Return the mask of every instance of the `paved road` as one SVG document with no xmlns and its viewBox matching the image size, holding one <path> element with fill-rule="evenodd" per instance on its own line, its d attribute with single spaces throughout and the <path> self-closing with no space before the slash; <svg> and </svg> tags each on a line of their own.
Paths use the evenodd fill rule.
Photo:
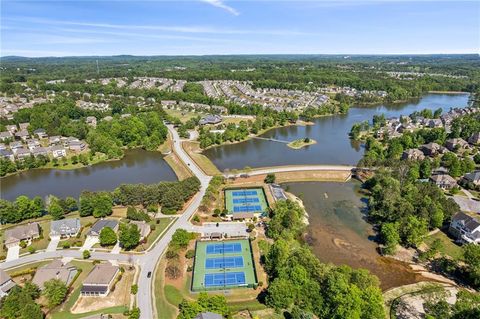
<svg viewBox="0 0 480 319">
<path fill-rule="evenodd" d="M 152 303 L 153 299 L 152 292 L 152 285 L 155 268 L 159 260 L 165 251 L 175 231 L 180 228 L 187 229 L 191 228 L 190 219 L 200 205 L 202 199 L 208 186 L 211 177 L 204 174 L 201 170 L 182 148 L 179 135 L 171 125 L 167 126 L 172 135 L 173 141 L 173 146 L 175 151 L 182 161 L 191 169 L 193 173 L 201 181 L 201 189 L 194 197 L 185 211 L 157 243 L 140 261 L 141 270 L 139 275 L 138 284 L 139 289 L 137 295 L 137 305 L 141 311 L 141 319 L 150 319 L 156 317 Z M 151 278 L 146 277 L 151 271 Z"/>
<path fill-rule="evenodd" d="M 281 166 L 266 168 L 255 169 L 246 173 L 251 176 L 258 175 L 273 173 L 287 172 L 300 171 L 351 171 L 356 168 L 355 166 L 341 165 L 290 165 L 286 166 Z M 225 174 L 226 177 L 230 177 L 234 176 L 239 177 L 244 173 L 240 173 L 235 175 L 233 174 Z"/>
</svg>

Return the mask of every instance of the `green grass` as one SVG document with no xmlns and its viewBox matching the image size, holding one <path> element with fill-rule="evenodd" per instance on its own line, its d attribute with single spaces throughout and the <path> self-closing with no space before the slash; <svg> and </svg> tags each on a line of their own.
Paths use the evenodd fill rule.
<svg viewBox="0 0 480 319">
<path fill-rule="evenodd" d="M 455 244 L 452 239 L 449 238 L 446 234 L 441 231 L 438 232 L 430 236 L 425 239 L 425 243 L 430 247 L 434 240 L 438 239 L 442 242 L 443 246 L 443 247 L 440 252 L 451 257 L 455 259 L 461 258 L 462 256 L 462 251 L 461 247 Z"/>
<path fill-rule="evenodd" d="M 176 307 L 182 302 L 183 298 L 182 293 L 175 287 L 171 285 L 165 285 L 164 290 L 165 296 L 167 301 L 172 305 Z"/>
<path fill-rule="evenodd" d="M 167 293 L 163 286 L 164 282 L 164 278 L 163 267 L 159 264 L 156 271 L 155 275 L 154 288 L 154 296 L 157 313 L 157 319 L 172 319 L 176 318 L 176 307 L 179 305 L 173 306 L 167 299 L 167 295 L 170 295 L 170 293 Z M 165 258 L 162 262 L 161 263 L 165 262 Z"/>
<path fill-rule="evenodd" d="M 251 300 L 247 301 L 228 302 L 228 305 L 232 312 L 237 312 L 245 310 L 254 311 L 263 310 L 268 308 L 265 305 L 261 303 L 257 300 Z"/>
<path fill-rule="evenodd" d="M 230 272 L 244 272 L 246 284 L 251 287 L 257 283 L 256 275 L 254 269 L 254 264 L 250 244 L 248 240 L 244 239 L 243 240 L 225 241 L 225 243 L 240 243 L 242 247 L 242 251 L 238 253 L 216 254 L 207 254 L 206 251 L 207 245 L 212 244 L 218 244 L 222 242 L 200 241 L 196 242 L 195 263 L 192 290 L 197 291 L 201 291 L 205 289 L 212 290 L 225 288 L 223 286 L 215 287 L 205 287 L 204 282 L 204 274 Z M 243 258 L 244 267 L 241 267 L 229 269 L 206 269 L 205 264 L 207 258 L 220 258 L 225 256 L 242 256 Z M 236 288 L 238 287 L 234 285 L 232 286 L 228 286 L 227 289 Z"/>
<path fill-rule="evenodd" d="M 236 188 L 234 189 L 225 189 L 225 206 L 229 214 L 234 214 L 233 206 L 244 206 L 261 205 L 261 211 L 256 213 L 262 213 L 268 211 L 268 207 L 265 195 L 263 188 Z M 238 199 L 243 199 L 258 198 L 260 203 L 233 203 L 233 198 Z M 238 191 L 255 191 L 257 195 L 237 196 L 233 196 L 233 192 L 237 192 Z"/>
<path fill-rule="evenodd" d="M 115 307 L 105 308 L 90 312 L 77 314 L 72 314 L 68 312 L 63 312 L 53 313 L 51 316 L 52 319 L 72 319 L 83 318 L 97 314 L 120 314 L 127 310 L 128 310 L 128 308 L 124 306 L 113 306 Z"/>
<path fill-rule="evenodd" d="M 172 221 L 176 220 L 176 217 L 172 217 L 168 218 L 161 218 L 157 220 L 159 220 L 159 224 L 157 224 L 155 220 L 151 221 L 149 225 L 155 225 L 155 230 L 152 231 L 147 237 L 146 243 L 140 245 L 136 247 L 135 251 L 144 251 L 148 249 L 153 243 L 172 223 Z"/>
</svg>

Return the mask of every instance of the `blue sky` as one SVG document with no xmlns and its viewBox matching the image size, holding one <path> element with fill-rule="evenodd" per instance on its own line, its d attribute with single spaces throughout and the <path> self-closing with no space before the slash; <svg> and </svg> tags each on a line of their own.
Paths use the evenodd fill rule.
<svg viewBox="0 0 480 319">
<path fill-rule="evenodd" d="M 170 1 L 112 0 L 108 1 L 88 0 L 77 1 L 73 0 L 1 0 L 1 55 L 43 56 L 98 55 L 117 55 L 121 54 L 144 55 L 265 54 L 415 54 L 442 53 L 479 53 L 480 41 L 480 1 L 421 1 L 411 2 L 399 0 L 367 1 L 334 1 L 320 0 L 300 1 L 210 0 Z"/>
</svg>

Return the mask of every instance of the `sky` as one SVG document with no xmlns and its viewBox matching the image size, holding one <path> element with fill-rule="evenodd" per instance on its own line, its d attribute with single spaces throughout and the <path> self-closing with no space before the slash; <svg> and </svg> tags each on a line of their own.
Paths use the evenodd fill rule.
<svg viewBox="0 0 480 319">
<path fill-rule="evenodd" d="M 444 1 L 366 0 L 348 1 L 312 0 L 308 1 L 282 0 L 123 0 L 1 0 L 1 27 L 0 56 L 16 55 L 32 57 L 47 56 L 134 55 L 191 55 L 234 54 L 423 54 L 480 53 L 480 1 Z"/>
</svg>

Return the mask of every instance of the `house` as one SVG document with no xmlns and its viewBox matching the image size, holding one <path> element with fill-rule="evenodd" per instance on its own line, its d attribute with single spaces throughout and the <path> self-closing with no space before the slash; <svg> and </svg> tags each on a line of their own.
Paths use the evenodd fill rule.
<svg viewBox="0 0 480 319">
<path fill-rule="evenodd" d="M 466 182 L 471 183 L 472 183 L 477 186 L 479 186 L 480 184 L 480 171 L 476 171 L 474 172 L 468 173 L 463 176 L 463 178 Z"/>
<path fill-rule="evenodd" d="M 68 219 L 57 220 L 51 221 L 50 233 L 50 237 L 58 237 L 63 238 L 76 236 L 79 232 L 81 228 L 80 219 L 78 218 L 72 218 Z"/>
<path fill-rule="evenodd" d="M 14 155 L 12 151 L 7 149 L 0 149 L 0 158 L 7 159 L 11 161 L 13 161 L 15 160 Z"/>
<path fill-rule="evenodd" d="M 75 266 L 69 263 L 64 263 L 59 259 L 57 259 L 48 264 L 42 266 L 37 269 L 33 278 L 32 281 L 35 284 L 41 289 L 43 289 L 45 282 L 53 279 L 57 279 L 63 282 L 67 287 L 73 280 L 78 272 Z"/>
<path fill-rule="evenodd" d="M 222 117 L 220 115 L 214 114 L 216 115 L 210 114 L 200 119 L 199 124 L 202 125 L 213 124 L 217 124 L 221 122 L 222 121 Z"/>
<path fill-rule="evenodd" d="M 7 130 L 8 131 L 12 134 L 14 134 L 17 130 L 17 126 L 15 125 L 7 125 L 5 126 Z"/>
<path fill-rule="evenodd" d="M 49 144 L 50 146 L 55 145 L 57 145 L 61 143 L 61 137 L 59 136 L 52 136 L 50 137 L 49 138 Z"/>
<path fill-rule="evenodd" d="M 11 150 L 14 151 L 16 149 L 23 148 L 23 146 L 22 142 L 16 141 L 9 143 L 9 145 Z"/>
<path fill-rule="evenodd" d="M 457 150 L 458 149 L 468 149 L 469 147 L 469 146 L 468 142 L 467 142 L 461 138 L 455 138 L 447 140 L 445 145 L 447 149 L 453 152 Z"/>
<path fill-rule="evenodd" d="M 95 237 L 99 237 L 100 233 L 103 228 L 108 227 L 117 232 L 119 226 L 118 221 L 114 220 L 104 219 L 100 219 L 102 220 L 97 221 L 91 228 L 88 234 L 88 236 Z"/>
<path fill-rule="evenodd" d="M 38 147 L 34 149 L 31 152 L 34 157 L 41 156 L 48 156 L 48 150 L 44 147 Z"/>
<path fill-rule="evenodd" d="M 480 132 L 478 132 L 473 134 L 468 138 L 468 142 L 471 144 L 477 145 L 480 144 Z"/>
<path fill-rule="evenodd" d="M 197 315 L 194 319 L 222 319 L 225 318 L 221 315 L 216 313 L 210 312 L 205 312 Z"/>
<path fill-rule="evenodd" d="M 15 133 L 15 137 L 24 141 L 26 141 L 30 135 L 28 131 L 26 130 L 21 130 Z"/>
<path fill-rule="evenodd" d="M 66 157 L 67 153 L 65 148 L 59 145 L 55 145 L 50 148 L 51 153 L 54 158 Z"/>
<path fill-rule="evenodd" d="M 41 146 L 40 142 L 36 139 L 27 139 L 26 142 L 28 149 L 31 151 L 36 148 Z"/>
<path fill-rule="evenodd" d="M 82 286 L 81 291 L 82 296 L 107 296 L 109 292 L 113 285 L 115 278 L 119 271 L 119 267 L 108 264 L 97 264 L 92 270 L 85 279 Z"/>
<path fill-rule="evenodd" d="M 84 142 L 77 140 L 75 141 L 70 141 L 68 144 L 69 149 L 76 152 L 80 152 L 84 150 L 86 148 L 86 144 Z"/>
<path fill-rule="evenodd" d="M 151 230 L 150 224 L 149 224 L 144 221 L 131 221 L 130 224 L 138 225 L 136 226 L 138 227 L 140 234 L 140 239 L 142 239 L 146 238 L 149 234 Z"/>
<path fill-rule="evenodd" d="M 26 123 L 20 123 L 19 126 L 20 130 L 27 130 L 30 124 L 29 122 L 24 122 Z"/>
<path fill-rule="evenodd" d="M 15 285 L 15 284 L 11 278 L 5 271 L 0 269 L 0 298 L 8 294 L 8 293 Z"/>
<path fill-rule="evenodd" d="M 439 144 L 432 142 L 421 146 L 420 148 L 422 152 L 423 152 L 425 156 L 433 156 L 442 151 L 442 147 Z"/>
<path fill-rule="evenodd" d="M 12 228 L 5 231 L 5 246 L 8 248 L 13 247 L 19 244 L 22 240 L 26 241 L 30 241 L 40 237 L 40 228 L 38 222 L 29 223 Z"/>
<path fill-rule="evenodd" d="M 48 135 L 45 130 L 46 129 L 40 128 L 33 131 L 34 136 L 35 135 L 39 138 L 41 139 L 49 137 L 48 136 Z"/>
<path fill-rule="evenodd" d="M 459 212 L 453 216 L 449 229 L 449 232 L 462 242 L 478 244 L 480 243 L 480 222 L 476 219 L 462 212 Z"/>
<path fill-rule="evenodd" d="M 421 160 L 425 159 L 425 156 L 423 152 L 418 149 L 410 149 L 403 152 L 402 155 L 401 159 L 404 160 Z"/>
<path fill-rule="evenodd" d="M 86 120 L 87 125 L 89 125 L 95 128 L 97 125 L 97 121 L 96 117 L 92 116 L 88 116 L 87 115 Z"/>
<path fill-rule="evenodd" d="M 22 148 L 17 148 L 19 149 L 15 149 L 14 154 L 15 152 L 16 157 L 20 160 L 22 160 L 31 156 L 31 154 L 29 150 Z"/>
<path fill-rule="evenodd" d="M 430 177 L 430 181 L 434 183 L 440 188 L 444 190 L 450 189 L 458 185 L 454 178 L 447 174 L 439 174 L 437 175 L 433 175 Z"/>
<path fill-rule="evenodd" d="M 2 141 L 11 140 L 13 138 L 13 134 L 11 132 L 7 131 L 2 131 L 4 132 L 0 132 L 0 140 Z"/>
<path fill-rule="evenodd" d="M 432 119 L 428 120 L 428 124 L 427 122 L 428 127 L 433 128 L 439 128 L 443 127 L 443 123 L 441 119 Z"/>
</svg>

